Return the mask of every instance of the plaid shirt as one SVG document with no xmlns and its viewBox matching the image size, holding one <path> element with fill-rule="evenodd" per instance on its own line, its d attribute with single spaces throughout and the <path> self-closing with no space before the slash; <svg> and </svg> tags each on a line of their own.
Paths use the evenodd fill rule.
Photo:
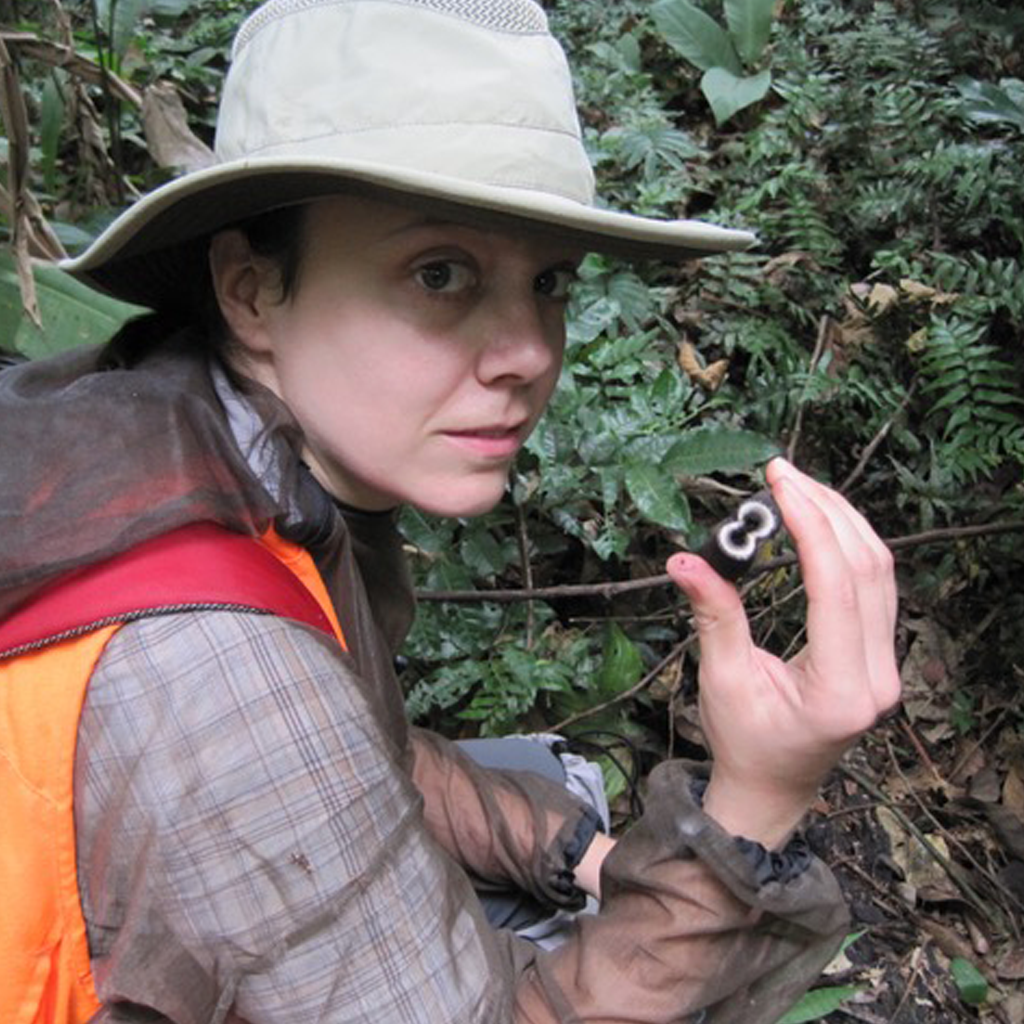
<svg viewBox="0 0 1024 1024">
<path fill-rule="evenodd" d="M 82 896 L 98 989 L 103 1000 L 156 1008 L 178 1024 L 218 1021 L 229 1007 L 245 1020 L 297 1024 L 330 1021 L 407 1024 L 506 1020 L 510 1014 L 509 960 L 497 935 L 486 926 L 468 880 L 423 828 L 419 797 L 402 766 L 402 755 L 347 677 L 352 667 L 330 642 L 304 627 L 265 616 L 222 612 L 153 618 L 125 626 L 111 642 L 91 682 L 80 725 L 76 772 L 76 807 Z M 109 1020 L 153 1020 L 148 1011 L 123 1005 Z"/>
</svg>

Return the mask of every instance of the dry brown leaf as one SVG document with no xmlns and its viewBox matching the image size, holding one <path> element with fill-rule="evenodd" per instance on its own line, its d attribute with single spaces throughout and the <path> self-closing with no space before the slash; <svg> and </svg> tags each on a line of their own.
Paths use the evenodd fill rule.
<svg viewBox="0 0 1024 1024">
<path fill-rule="evenodd" d="M 4 42 L 0 38 L 0 116 L 4 125 L 8 141 L 8 154 L 7 158 L 10 189 L 8 200 L 10 207 L 11 243 L 23 309 L 36 326 L 42 326 L 31 262 L 28 175 L 28 165 L 30 142 L 26 109 L 16 69 Z"/>
<path fill-rule="evenodd" d="M 957 668 L 962 658 L 962 651 L 951 635 L 932 620 L 920 619 L 908 622 L 907 627 L 914 637 L 901 667 L 901 677 L 903 684 L 903 706 L 913 723 L 929 723 L 933 726 L 925 734 L 932 741 L 945 738 L 955 732 L 949 721 L 950 697 Z"/>
<path fill-rule="evenodd" d="M 150 154 L 159 166 L 189 172 L 201 170 L 212 165 L 215 154 L 190 129 L 185 108 L 177 89 L 170 82 L 156 82 L 143 92 L 142 117 L 145 136 Z"/>
<path fill-rule="evenodd" d="M 996 966 L 996 972 L 998 977 L 1004 980 L 1024 980 L 1024 949 L 1013 948 L 999 960 Z"/>
<path fill-rule="evenodd" d="M 914 354 L 921 352 L 926 347 L 928 339 L 928 328 L 922 328 L 912 333 L 907 339 L 906 346 L 909 353 Z"/>
<path fill-rule="evenodd" d="M 923 918 L 920 923 L 922 928 L 935 942 L 938 947 L 950 958 L 962 957 L 974 961 L 973 952 L 968 942 L 952 929 L 930 918 Z"/>
<path fill-rule="evenodd" d="M 1009 852 L 1019 860 L 1024 861 L 1024 820 L 1000 803 L 985 805 L 985 811 L 996 835 Z"/>
<path fill-rule="evenodd" d="M 1015 815 L 1024 820 L 1024 765 L 1019 761 L 1013 761 L 1010 766 L 1003 784 L 1002 797 L 1003 804 Z"/>
<path fill-rule="evenodd" d="M 11 31 L 0 31 L 0 39 L 22 55 L 60 69 L 93 86 L 99 86 L 105 83 L 112 93 L 135 107 L 139 107 L 142 101 L 138 90 L 112 71 L 81 55 L 68 43 L 59 43 L 42 38 L 31 32 Z"/>
<path fill-rule="evenodd" d="M 706 749 L 707 743 L 701 726 L 698 708 L 695 702 L 686 700 L 683 696 L 677 696 L 672 705 L 674 729 L 677 735 L 686 742 L 698 748 Z"/>
<path fill-rule="evenodd" d="M 831 327 L 834 344 L 840 347 L 855 347 L 872 343 L 878 339 L 870 319 L 863 311 L 859 303 L 863 303 L 867 293 L 865 286 L 853 285 L 850 289 L 851 295 L 844 296 L 842 301 L 845 313 L 844 319 Z"/>
<path fill-rule="evenodd" d="M 876 283 L 871 288 L 866 300 L 869 310 L 876 315 L 886 312 L 899 303 L 899 293 L 897 289 L 884 283 Z"/>
<path fill-rule="evenodd" d="M 927 302 L 932 305 L 948 305 L 954 303 L 960 296 L 955 293 L 947 293 L 930 286 L 908 279 L 900 279 L 899 288 L 911 302 Z"/>
<path fill-rule="evenodd" d="M 778 255 L 770 259 L 764 266 L 762 271 L 767 281 L 779 287 L 784 284 L 790 270 L 795 267 L 805 265 L 812 271 L 820 271 L 820 265 L 816 262 L 811 254 L 805 251 L 793 250 Z"/>
<path fill-rule="evenodd" d="M 1024 993 L 1015 992 L 1010 994 L 1000 1002 L 998 1007 L 1002 1024 L 1024 1024 Z"/>
<path fill-rule="evenodd" d="M 967 791 L 969 796 L 983 803 L 997 803 L 1000 798 L 1000 783 L 998 773 L 990 766 L 985 766 L 975 773 L 971 779 Z"/>
<path fill-rule="evenodd" d="M 902 872 L 906 883 L 916 892 L 927 890 L 933 899 L 941 892 L 949 898 L 956 898 L 958 894 L 951 884 L 945 870 L 918 838 L 907 831 L 894 813 L 883 805 L 876 809 L 876 817 L 889 839 L 892 859 Z M 937 834 L 927 836 L 930 847 L 940 856 L 948 859 L 948 848 L 943 837 Z"/>
<path fill-rule="evenodd" d="M 703 366 L 699 360 L 694 346 L 689 342 L 684 340 L 677 345 L 677 358 L 679 366 L 687 375 L 692 382 L 709 392 L 715 392 L 725 379 L 729 364 L 728 359 L 720 359 L 707 366 Z"/>
</svg>

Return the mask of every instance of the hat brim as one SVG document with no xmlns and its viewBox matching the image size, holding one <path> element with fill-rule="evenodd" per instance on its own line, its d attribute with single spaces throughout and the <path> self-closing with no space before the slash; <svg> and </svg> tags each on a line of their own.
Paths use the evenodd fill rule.
<svg viewBox="0 0 1024 1024">
<path fill-rule="evenodd" d="M 563 244 L 629 258 L 677 260 L 749 248 L 757 239 L 751 233 L 692 220 L 663 221 L 626 214 L 527 189 L 485 185 L 453 177 L 355 161 L 331 164 L 321 159 L 262 159 L 225 163 L 181 177 L 144 197 L 116 219 L 81 256 L 61 262 L 61 267 L 76 278 L 122 300 L 159 309 L 181 296 L 184 276 L 195 277 L 195 267 L 187 265 L 184 244 L 261 212 L 341 192 L 413 205 L 426 213 L 501 229 L 553 235 Z"/>
</svg>

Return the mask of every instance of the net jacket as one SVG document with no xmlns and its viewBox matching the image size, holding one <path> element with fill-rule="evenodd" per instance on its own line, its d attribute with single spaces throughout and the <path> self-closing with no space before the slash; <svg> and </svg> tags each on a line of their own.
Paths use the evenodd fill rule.
<svg viewBox="0 0 1024 1024">
<path fill-rule="evenodd" d="M 94 349 L 0 372 L 0 434 L 6 446 L 0 469 L 0 621 L 56 579 L 193 522 L 211 522 L 252 537 L 273 529 L 310 556 L 341 624 L 349 650 L 308 627 L 275 616 L 203 611 L 131 621 L 101 642 L 81 705 L 19 765 L 61 751 L 55 830 L 75 820 L 75 846 L 65 839 L 57 917 L 75 903 L 70 881 L 75 873 L 85 926 L 71 922 L 65 989 L 53 1020 L 88 1018 L 87 953 L 101 1022 L 352 1024 L 547 1024 L 574 1022 L 772 1024 L 814 979 L 845 935 L 847 917 L 837 885 L 825 866 L 814 858 L 798 873 L 775 872 L 702 813 L 685 765 L 666 761 L 650 775 L 645 813 L 604 861 L 601 912 L 580 918 L 576 936 L 549 953 L 487 927 L 471 883 L 515 884 L 555 907 L 579 905 L 571 871 L 586 847 L 587 811 L 560 788 L 468 766 L 444 739 L 408 725 L 393 660 L 411 621 L 412 594 L 394 521 L 339 509 L 303 470 L 292 424 L 265 396 L 241 393 L 203 353 L 199 339 L 185 334 L 167 339 L 132 366 L 112 365 Z M 35 938 L 21 969 L 41 991 L 39 959 L 63 955 L 48 932 Z M 20 828 L 3 831 L 8 850 L 21 841 Z M 303 826 L 301 849 L 287 837 Z M 243 714 L 245 728 L 223 738 Z"/>
</svg>

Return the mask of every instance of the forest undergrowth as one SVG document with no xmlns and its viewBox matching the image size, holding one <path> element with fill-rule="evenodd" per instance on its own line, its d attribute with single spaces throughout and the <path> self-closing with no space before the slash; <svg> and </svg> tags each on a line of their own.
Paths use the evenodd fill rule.
<svg viewBox="0 0 1024 1024">
<path fill-rule="evenodd" d="M 793 1020 L 919 1023 L 978 1021 L 1024 1024 L 1024 587 L 1024 174 L 1024 10 L 1011 0 L 705 0 L 555 0 L 544 5 L 574 64 L 585 135 L 607 203 L 654 216 L 692 216 L 755 230 L 760 241 L 748 252 L 673 265 L 629 265 L 590 255 L 572 300 L 567 361 L 555 403 L 516 464 L 506 501 L 490 516 L 444 523 L 407 510 L 402 523 L 421 598 L 420 618 L 403 656 L 410 715 L 452 737 L 557 730 L 602 765 L 619 829 L 639 813 L 646 774 L 665 757 L 708 758 L 696 708 L 697 653 L 686 607 L 663 576 L 669 553 L 696 546 L 739 498 L 761 487 L 764 462 L 780 451 L 851 498 L 895 549 L 901 598 L 898 645 L 905 699 L 839 766 L 807 820 L 807 838 L 838 874 L 854 913 L 850 942 Z M 125 204 L 175 172 L 208 160 L 216 98 L 232 33 L 250 5 L 237 0 L 1 1 L 0 12 L 1 217 L 8 245 L 0 260 L 0 346 L 29 357 L 104 338 L 130 311 L 85 293 L 44 261 L 81 249 Z M 742 588 L 757 641 L 784 656 L 803 644 L 803 591 L 785 540 Z"/>
</svg>

